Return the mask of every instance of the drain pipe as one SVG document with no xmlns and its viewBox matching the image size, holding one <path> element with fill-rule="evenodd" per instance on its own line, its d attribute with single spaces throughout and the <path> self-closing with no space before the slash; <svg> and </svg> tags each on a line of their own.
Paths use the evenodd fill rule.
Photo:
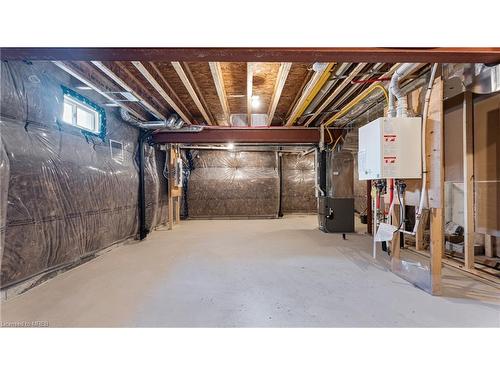
<svg viewBox="0 0 500 375">
<path fill-rule="evenodd" d="M 389 117 L 407 117 L 408 114 L 407 109 L 407 99 L 400 87 L 399 84 L 400 79 L 407 75 L 415 68 L 417 64 L 411 63 L 405 63 L 400 66 L 392 76 L 389 88 Z M 397 99 L 397 108 L 395 108 L 395 99 Z"/>
<path fill-rule="evenodd" d="M 431 73 L 425 96 L 424 107 L 422 117 L 422 176 L 422 183 L 421 192 L 418 209 L 416 213 L 416 218 L 414 227 L 412 232 L 408 232 L 404 231 L 403 232 L 408 234 L 415 235 L 419 226 L 422 215 L 424 204 L 427 194 L 426 184 L 427 182 L 427 166 L 425 148 L 426 148 L 425 137 L 427 121 L 430 103 L 430 99 L 438 65 L 436 62 L 432 67 Z"/>
</svg>

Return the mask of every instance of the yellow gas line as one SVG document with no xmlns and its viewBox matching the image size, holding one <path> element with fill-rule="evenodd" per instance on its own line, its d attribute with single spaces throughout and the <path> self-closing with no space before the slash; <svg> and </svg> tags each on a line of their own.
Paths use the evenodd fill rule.
<svg viewBox="0 0 500 375">
<path fill-rule="evenodd" d="M 372 92 L 377 89 L 382 91 L 387 102 L 387 104 L 389 100 L 387 91 L 385 87 L 380 84 L 375 84 L 364 91 L 364 92 L 354 99 L 341 110 L 320 126 L 327 128 L 326 129 L 330 137 L 329 145 L 333 143 L 333 139 L 330 132 L 328 128 L 331 124 L 347 113 L 355 106 L 365 98 Z"/>
<path fill-rule="evenodd" d="M 312 89 L 304 101 L 293 115 L 287 122 L 287 126 L 293 125 L 297 119 L 303 114 L 307 107 L 330 77 L 332 73 L 332 70 L 336 63 L 329 63 Z"/>
</svg>

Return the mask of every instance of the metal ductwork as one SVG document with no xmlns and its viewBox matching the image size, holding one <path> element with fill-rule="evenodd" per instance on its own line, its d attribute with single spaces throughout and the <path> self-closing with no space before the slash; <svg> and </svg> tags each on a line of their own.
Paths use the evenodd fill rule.
<svg viewBox="0 0 500 375">
<path fill-rule="evenodd" d="M 449 98 L 459 94 L 465 91 L 469 91 L 478 94 L 489 94 L 491 93 L 500 92 L 500 64 L 493 65 L 489 64 L 445 64 L 443 69 L 445 98 Z"/>
<path fill-rule="evenodd" d="M 173 115 L 169 116 L 166 120 L 150 121 L 146 122 L 141 121 L 132 115 L 126 110 L 124 108 L 120 108 L 120 115 L 123 120 L 140 128 L 152 130 L 157 129 L 180 129 L 185 123 L 180 119 L 178 119 L 177 115 Z M 180 127 L 179 124 L 179 120 L 180 120 Z"/>
</svg>

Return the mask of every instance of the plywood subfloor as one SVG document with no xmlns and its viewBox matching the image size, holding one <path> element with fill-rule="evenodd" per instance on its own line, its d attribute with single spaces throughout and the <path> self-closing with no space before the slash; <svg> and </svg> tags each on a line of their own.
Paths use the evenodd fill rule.
<svg viewBox="0 0 500 375">
<path fill-rule="evenodd" d="M 499 290 L 449 269 L 445 270 L 444 297 L 433 297 L 386 270 L 385 263 L 371 260 L 371 238 L 361 234 L 348 235 L 345 241 L 338 235 L 318 232 L 315 216 L 292 216 L 280 220 L 184 221 L 172 231 L 156 231 L 144 242 L 119 247 L 83 265 L 58 276 L 39 286 L 2 304 L 1 319 L 4 323 L 37 321 L 48 322 L 49 326 L 256 327 L 311 327 L 500 326 Z"/>
</svg>

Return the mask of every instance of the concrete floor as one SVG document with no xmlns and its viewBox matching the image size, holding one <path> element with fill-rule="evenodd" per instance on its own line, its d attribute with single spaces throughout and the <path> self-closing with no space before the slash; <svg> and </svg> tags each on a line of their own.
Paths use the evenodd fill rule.
<svg viewBox="0 0 500 375">
<path fill-rule="evenodd" d="M 49 326 L 66 326 L 233 327 L 345 327 L 500 326 L 500 309 L 499 290 L 467 277 L 455 270 L 445 268 L 444 297 L 433 297 L 388 271 L 383 256 L 375 263 L 371 258 L 371 238 L 361 234 L 351 234 L 345 242 L 340 235 L 323 233 L 317 230 L 316 216 L 294 216 L 279 220 L 184 221 L 172 231 L 155 231 L 145 242 L 126 245 L 114 249 L 87 263 L 62 274 L 1 304 L 2 322 L 37 321 L 48 322 Z"/>
</svg>

